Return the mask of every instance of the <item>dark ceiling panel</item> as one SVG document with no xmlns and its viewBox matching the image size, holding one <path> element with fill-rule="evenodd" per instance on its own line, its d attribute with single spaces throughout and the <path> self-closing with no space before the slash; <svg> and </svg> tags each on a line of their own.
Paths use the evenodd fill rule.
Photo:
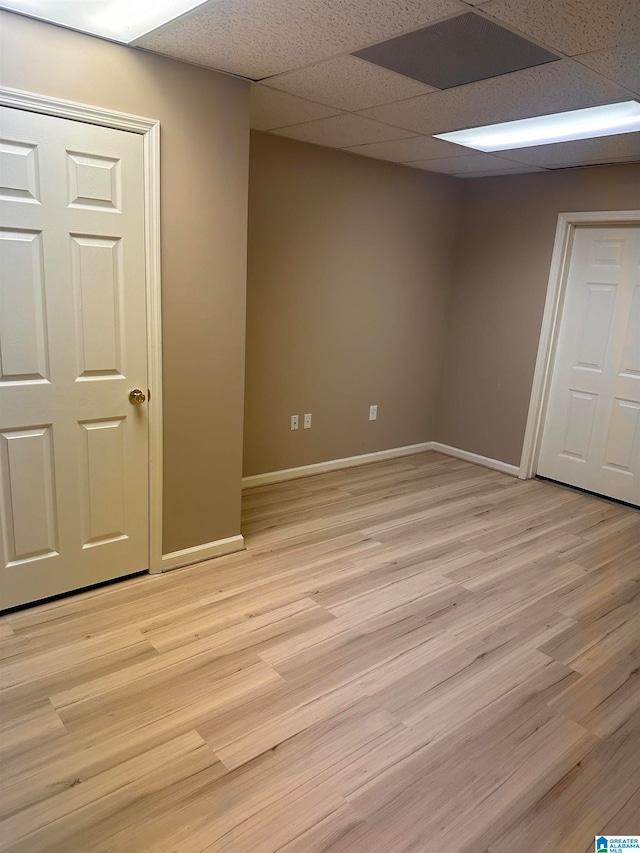
<svg viewBox="0 0 640 853">
<path fill-rule="evenodd" d="M 352 54 L 357 57 L 440 89 L 446 89 L 559 60 L 557 56 L 476 13 L 470 12 L 370 47 Z"/>
</svg>

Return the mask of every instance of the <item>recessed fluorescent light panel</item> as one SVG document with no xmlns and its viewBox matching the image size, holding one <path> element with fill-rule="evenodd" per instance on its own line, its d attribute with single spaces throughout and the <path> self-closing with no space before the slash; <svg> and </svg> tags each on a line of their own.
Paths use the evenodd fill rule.
<svg viewBox="0 0 640 853">
<path fill-rule="evenodd" d="M 435 135 L 436 138 L 484 152 L 492 152 L 628 133 L 640 130 L 640 103 L 633 101 L 624 102 L 514 121 Z"/>
<path fill-rule="evenodd" d="M 203 4 L 204 0 L 3 0 L 0 4 L 0 8 L 16 12 L 51 23 L 123 43 L 129 43 L 164 24 Z"/>
</svg>

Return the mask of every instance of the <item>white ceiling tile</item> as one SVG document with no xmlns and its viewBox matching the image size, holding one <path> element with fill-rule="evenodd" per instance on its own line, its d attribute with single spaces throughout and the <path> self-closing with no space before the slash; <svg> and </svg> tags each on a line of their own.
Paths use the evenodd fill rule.
<svg viewBox="0 0 640 853">
<path fill-rule="evenodd" d="M 491 0 L 482 5 L 482 11 L 533 38 L 568 55 L 574 55 L 640 41 L 640 3 L 636 0 L 567 0 Z"/>
<path fill-rule="evenodd" d="M 361 112 L 365 116 L 427 135 L 568 110 L 628 99 L 628 93 L 615 84 L 605 80 L 572 60 L 562 60 L 544 65 L 451 89 L 372 108 Z"/>
<path fill-rule="evenodd" d="M 432 87 L 353 56 L 343 56 L 315 65 L 273 77 L 263 82 L 270 86 L 301 97 L 310 98 L 347 111 L 354 111 L 402 99 L 429 93 L 437 90 Z"/>
<path fill-rule="evenodd" d="M 300 98 L 257 84 L 251 84 L 251 128 L 259 130 L 268 130 L 324 118 L 338 114 L 338 110 Z"/>
<path fill-rule="evenodd" d="M 623 46 L 617 48 L 589 53 L 576 57 L 577 61 L 630 90 L 640 96 L 640 43 Z"/>
<path fill-rule="evenodd" d="M 345 148 L 362 144 L 402 138 L 408 135 L 406 131 L 383 124 L 352 114 L 342 114 L 334 117 L 282 129 L 277 131 L 279 135 L 319 145 L 340 148 Z"/>
<path fill-rule="evenodd" d="M 513 172 L 519 170 L 516 163 L 486 153 L 478 153 L 465 156 L 461 156 L 408 163 L 411 167 L 453 175 L 462 175 L 471 173 L 508 171 Z"/>
<path fill-rule="evenodd" d="M 640 133 L 635 132 L 613 136 L 516 149 L 504 153 L 510 158 L 519 162 L 546 167 L 585 164 L 593 164 L 623 161 L 640 161 Z"/>
<path fill-rule="evenodd" d="M 135 44 L 144 48 L 187 61 L 254 79 L 262 79 L 343 53 L 348 53 L 467 9 L 467 5 L 457 0 L 321 0 L 211 0 L 193 12 L 139 39 Z"/>
<path fill-rule="evenodd" d="M 390 161 L 403 163 L 414 161 L 441 158 L 452 156 L 470 154 L 469 149 L 445 141 L 423 136 L 415 136 L 409 138 L 356 146 L 345 149 L 354 153 Z"/>
</svg>

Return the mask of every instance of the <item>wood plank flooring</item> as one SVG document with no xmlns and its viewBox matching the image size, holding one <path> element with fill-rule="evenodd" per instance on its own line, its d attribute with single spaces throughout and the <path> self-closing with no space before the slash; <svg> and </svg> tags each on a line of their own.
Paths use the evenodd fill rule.
<svg viewBox="0 0 640 853">
<path fill-rule="evenodd" d="M 539 481 L 524 482 L 432 452 L 410 457 L 250 490 L 244 497 L 245 552 L 159 577 L 145 576 L 7 615 L 0 620 L 0 846 L 7 851 L 159 851 L 242 853 L 392 853 L 446 850 L 461 853 L 588 853 L 596 834 L 640 834 L 640 513 Z"/>
</svg>

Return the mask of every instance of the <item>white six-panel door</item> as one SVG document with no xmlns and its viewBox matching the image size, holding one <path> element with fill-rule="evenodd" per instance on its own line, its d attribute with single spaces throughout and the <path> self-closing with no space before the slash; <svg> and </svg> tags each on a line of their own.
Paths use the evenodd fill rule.
<svg viewBox="0 0 640 853">
<path fill-rule="evenodd" d="M 552 379 L 537 471 L 540 475 L 634 504 L 640 504 L 640 227 L 602 228 L 583 227 L 575 231 Z"/>
<path fill-rule="evenodd" d="M 147 403 L 132 405 L 128 394 L 135 388 L 147 393 L 143 154 L 140 135 L 8 108 L 0 109 L 0 506 L 1 606 L 9 607 L 148 568 L 148 448 Z"/>
</svg>

